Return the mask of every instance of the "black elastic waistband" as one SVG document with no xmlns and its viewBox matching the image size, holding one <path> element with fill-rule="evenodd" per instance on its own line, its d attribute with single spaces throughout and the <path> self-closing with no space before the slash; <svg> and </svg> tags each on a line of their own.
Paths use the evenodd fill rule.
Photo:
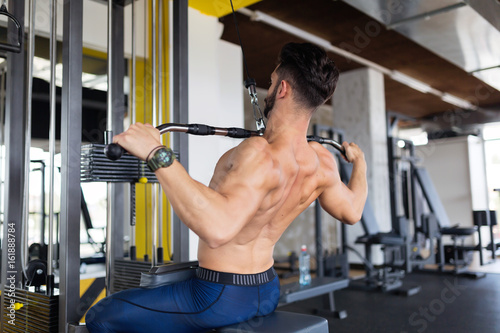
<svg viewBox="0 0 500 333">
<path fill-rule="evenodd" d="M 200 267 L 198 267 L 196 272 L 197 278 L 211 282 L 224 284 L 246 286 L 254 286 L 264 284 L 274 279 L 277 275 L 273 267 L 264 272 L 255 274 L 240 274 L 221 272 L 211 270 Z"/>
</svg>

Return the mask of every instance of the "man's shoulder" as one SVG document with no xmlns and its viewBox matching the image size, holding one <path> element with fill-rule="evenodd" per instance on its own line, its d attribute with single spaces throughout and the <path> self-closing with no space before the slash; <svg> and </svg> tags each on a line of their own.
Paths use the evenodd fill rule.
<svg viewBox="0 0 500 333">
<path fill-rule="evenodd" d="M 323 169 L 330 170 L 337 170 L 337 164 L 335 160 L 335 156 L 327 149 L 324 146 L 317 142 L 313 141 L 311 141 L 310 143 L 309 141 L 309 146 L 314 150 L 318 157 L 320 165 Z"/>
<path fill-rule="evenodd" d="M 261 137 L 252 137 L 245 140 L 236 147 L 234 148 L 234 152 L 237 155 L 242 155 L 246 157 L 254 157 L 259 156 L 260 158 L 269 157 L 271 156 L 265 153 L 270 151 L 270 145 L 267 140 Z"/>
<path fill-rule="evenodd" d="M 256 137 L 251 137 L 243 141 L 243 142 L 238 146 L 243 148 L 244 149 L 251 149 L 262 150 L 266 149 L 270 146 L 267 140 L 264 138 L 260 136 L 254 136 Z"/>
</svg>

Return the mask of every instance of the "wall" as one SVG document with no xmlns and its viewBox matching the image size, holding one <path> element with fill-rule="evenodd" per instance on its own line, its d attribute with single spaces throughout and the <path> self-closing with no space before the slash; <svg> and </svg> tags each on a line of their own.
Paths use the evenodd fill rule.
<svg viewBox="0 0 500 333">
<path fill-rule="evenodd" d="M 417 152 L 422 164 L 428 171 L 452 225 L 458 224 L 463 227 L 473 226 L 472 210 L 484 210 L 486 206 L 486 184 L 484 164 L 484 156 L 482 148 L 482 140 L 473 136 L 468 136 L 430 141 L 428 145 L 417 147 Z"/>
<path fill-rule="evenodd" d="M 189 123 L 202 123 L 220 127 L 244 127 L 243 106 L 243 82 L 241 52 L 238 46 L 220 40 L 223 27 L 217 18 L 202 14 L 196 10 L 189 8 Z M 223 153 L 241 142 L 241 140 L 219 137 L 203 137 L 189 136 L 189 173 L 195 179 L 207 185 L 210 180 L 217 161 Z M 198 237 L 190 231 L 190 260 L 196 259 Z"/>
</svg>

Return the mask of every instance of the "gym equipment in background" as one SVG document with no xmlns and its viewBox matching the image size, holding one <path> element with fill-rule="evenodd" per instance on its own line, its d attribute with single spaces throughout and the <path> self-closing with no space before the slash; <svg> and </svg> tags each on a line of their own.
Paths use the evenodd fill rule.
<svg viewBox="0 0 500 333">
<path fill-rule="evenodd" d="M 0 8 L 0 16 L 4 16 L 8 17 L 9 21 L 13 23 L 17 33 L 11 34 L 7 32 L 7 36 L 17 36 L 17 40 L 13 42 L 0 42 L 0 49 L 9 52 L 20 53 L 23 48 L 23 28 L 20 23 L 18 19 L 13 15 L 8 12 L 6 5 L 7 0 L 4 0 Z M 10 29 L 12 26 L 12 24 L 9 24 L 7 29 Z"/>
</svg>

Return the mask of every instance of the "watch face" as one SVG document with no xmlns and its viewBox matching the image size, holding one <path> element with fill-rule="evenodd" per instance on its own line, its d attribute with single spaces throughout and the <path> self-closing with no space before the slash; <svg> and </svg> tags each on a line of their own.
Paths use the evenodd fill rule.
<svg viewBox="0 0 500 333">
<path fill-rule="evenodd" d="M 171 161 L 172 155 L 165 149 L 161 149 L 158 153 L 157 157 L 158 159 L 159 164 L 163 167 L 164 166 L 168 166 Z"/>
<path fill-rule="evenodd" d="M 161 148 L 155 152 L 152 158 L 148 161 L 148 165 L 149 167 L 153 172 L 159 168 L 166 167 L 170 166 L 175 158 L 175 156 L 171 150 L 165 148 Z"/>
<path fill-rule="evenodd" d="M 159 161 L 163 162 L 167 162 L 168 163 L 170 159 L 170 157 L 166 150 L 162 149 L 161 149 L 158 154 L 158 157 Z"/>
</svg>

